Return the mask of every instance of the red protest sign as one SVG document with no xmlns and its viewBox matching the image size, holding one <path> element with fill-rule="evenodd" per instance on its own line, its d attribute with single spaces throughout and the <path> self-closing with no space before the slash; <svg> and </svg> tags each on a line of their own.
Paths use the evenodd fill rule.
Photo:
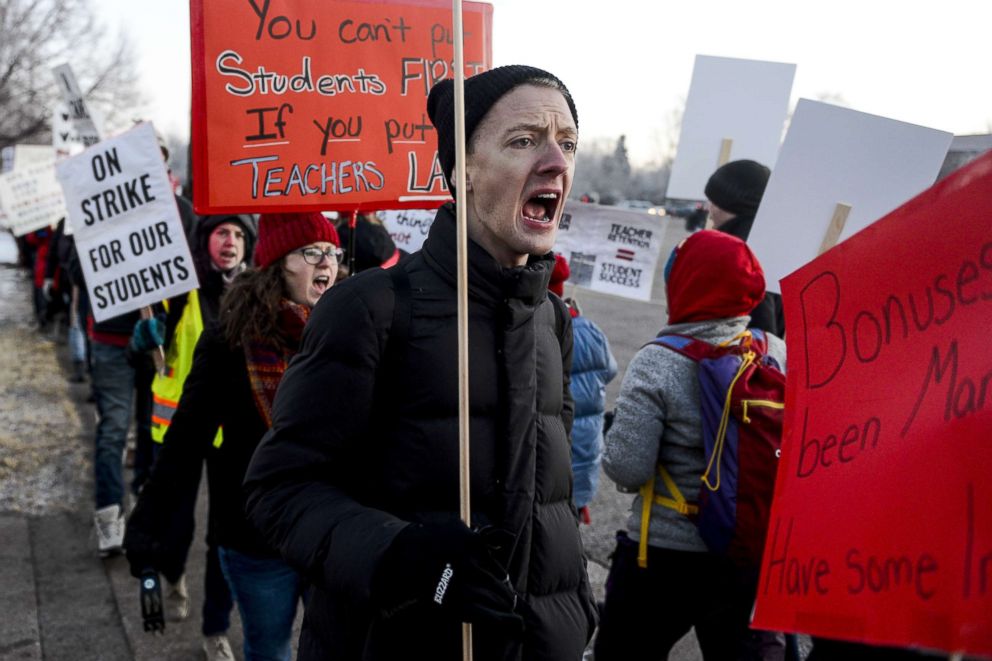
<svg viewBox="0 0 992 661">
<path fill-rule="evenodd" d="M 267 0 L 191 0 L 193 119 L 194 206 L 199 213 L 256 211 L 276 206 L 285 211 L 320 210 L 360 210 L 437 207 L 450 196 L 436 157 L 436 136 L 426 111 L 426 97 L 433 83 L 453 76 L 452 11 L 447 0 L 407 0 L 403 2 Z M 491 69 L 491 5 L 465 2 L 465 76 Z"/>
<path fill-rule="evenodd" d="M 992 323 L 992 233 L 988 215 L 992 200 L 992 155 L 986 155 L 787 277 L 782 283 L 789 331 L 789 357 L 784 442 L 758 592 L 754 626 L 878 644 L 909 646 L 992 655 L 992 467 Z"/>
</svg>

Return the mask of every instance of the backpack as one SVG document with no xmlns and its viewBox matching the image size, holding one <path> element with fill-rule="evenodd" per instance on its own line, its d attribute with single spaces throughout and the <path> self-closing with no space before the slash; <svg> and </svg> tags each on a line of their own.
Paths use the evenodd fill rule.
<svg viewBox="0 0 992 661">
<path fill-rule="evenodd" d="M 655 493 L 653 477 L 641 490 L 642 499 L 641 538 L 638 563 L 646 568 L 648 528 L 652 504 L 662 505 L 690 517 L 697 526 L 702 538 L 711 552 L 728 556 L 740 566 L 759 567 L 767 530 L 780 449 L 784 408 L 785 375 L 775 359 L 767 355 L 767 339 L 762 331 L 751 328 L 724 345 L 715 345 L 683 335 L 662 335 L 651 342 L 690 358 L 698 364 L 701 414 L 706 466 L 696 504 L 687 502 L 666 469 L 659 463 L 658 472 L 670 496 Z"/>
</svg>

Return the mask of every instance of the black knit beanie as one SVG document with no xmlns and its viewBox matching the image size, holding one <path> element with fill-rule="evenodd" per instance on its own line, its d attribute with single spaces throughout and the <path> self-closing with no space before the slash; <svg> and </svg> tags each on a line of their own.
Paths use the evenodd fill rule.
<svg viewBox="0 0 992 661">
<path fill-rule="evenodd" d="M 708 200 L 719 208 L 735 215 L 754 215 L 759 207 L 770 173 L 769 168 L 753 160 L 739 160 L 729 162 L 718 168 L 709 178 L 704 191 Z"/>
<path fill-rule="evenodd" d="M 573 120 L 578 128 L 577 112 L 572 98 L 567 88 L 556 76 L 539 68 L 523 65 L 506 65 L 466 78 L 464 85 L 465 111 L 465 138 L 468 145 L 475 130 L 492 106 L 507 93 L 518 86 L 532 81 L 543 80 L 562 93 L 570 110 Z M 437 132 L 439 160 L 453 196 L 454 192 L 452 173 L 455 164 L 454 85 L 453 80 L 446 79 L 433 86 L 427 100 L 428 114 Z"/>
</svg>

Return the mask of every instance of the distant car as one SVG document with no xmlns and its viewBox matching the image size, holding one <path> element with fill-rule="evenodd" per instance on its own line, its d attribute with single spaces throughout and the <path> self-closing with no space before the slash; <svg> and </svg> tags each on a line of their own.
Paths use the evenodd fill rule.
<svg viewBox="0 0 992 661">
<path fill-rule="evenodd" d="M 634 210 L 644 211 L 651 215 L 662 216 L 666 216 L 666 211 L 663 206 L 656 205 L 649 201 L 645 200 L 624 200 L 615 205 L 619 208 L 624 208 Z"/>
<path fill-rule="evenodd" d="M 672 216 L 686 217 L 692 214 L 700 204 L 699 202 L 689 201 L 669 201 L 665 206 L 667 213 Z"/>
</svg>

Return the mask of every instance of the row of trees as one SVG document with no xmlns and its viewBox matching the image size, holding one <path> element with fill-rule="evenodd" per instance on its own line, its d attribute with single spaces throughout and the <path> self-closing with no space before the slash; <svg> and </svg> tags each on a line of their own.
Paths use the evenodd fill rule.
<svg viewBox="0 0 992 661">
<path fill-rule="evenodd" d="M 658 163 L 636 168 L 630 164 L 626 143 L 626 136 L 622 135 L 614 142 L 608 138 L 583 142 L 579 149 L 579 158 L 573 183 L 572 197 L 578 198 L 585 195 L 602 204 L 613 205 L 625 200 L 646 200 L 659 205 L 664 202 L 672 161 L 670 156 Z"/>
<path fill-rule="evenodd" d="M 104 26 L 97 21 L 89 0 L 0 0 L 0 144 L 0 148 L 21 144 L 43 144 L 51 142 L 52 112 L 61 99 L 52 72 L 53 67 L 66 62 L 70 63 L 91 106 L 103 122 L 105 131 L 123 128 L 134 118 L 142 101 L 138 88 L 138 68 L 126 35 L 109 36 Z"/>
</svg>

